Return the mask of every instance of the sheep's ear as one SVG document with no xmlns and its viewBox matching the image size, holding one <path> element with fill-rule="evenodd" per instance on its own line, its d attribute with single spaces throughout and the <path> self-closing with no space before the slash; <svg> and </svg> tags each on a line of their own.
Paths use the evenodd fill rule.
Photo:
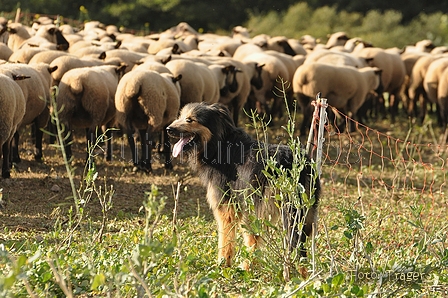
<svg viewBox="0 0 448 298">
<path fill-rule="evenodd" d="M 180 54 L 181 52 L 179 45 L 176 43 L 175 43 L 172 48 L 172 53 L 175 54 Z"/>
<path fill-rule="evenodd" d="M 22 80 L 27 79 L 32 77 L 30 76 L 22 75 L 18 75 L 12 74 L 12 77 L 14 81 L 18 80 Z"/>
<path fill-rule="evenodd" d="M 7 31 L 11 34 L 16 34 L 17 32 L 18 31 L 14 28 L 7 27 Z"/>
<path fill-rule="evenodd" d="M 54 66 L 52 67 L 48 67 L 48 70 L 50 74 L 57 70 L 58 68 L 58 66 Z"/>
<path fill-rule="evenodd" d="M 98 59 L 103 60 L 106 58 L 106 52 L 102 52 L 98 57 Z"/>
<path fill-rule="evenodd" d="M 364 58 L 365 62 L 366 60 L 367 65 L 370 65 L 370 67 L 372 63 L 374 59 L 375 58 Z"/>
<path fill-rule="evenodd" d="M 163 64 L 165 64 L 169 62 L 170 60 L 171 62 L 172 57 L 170 54 L 166 59 L 162 59 L 161 62 Z"/>
<path fill-rule="evenodd" d="M 121 64 L 121 65 L 116 68 L 116 73 L 119 73 L 117 74 L 123 75 L 125 72 L 125 70 L 128 65 L 124 63 Z"/>
<path fill-rule="evenodd" d="M 179 76 L 173 77 L 172 76 L 172 80 L 174 84 L 181 80 L 182 78 L 182 74 L 177 75 Z"/>
<path fill-rule="evenodd" d="M 235 67 L 234 65 L 229 65 L 224 67 L 220 70 L 225 74 L 227 74 L 233 71 L 234 71 Z"/>
<path fill-rule="evenodd" d="M 120 48 L 121 44 L 122 46 L 122 41 L 117 41 L 114 47 L 116 49 Z"/>
<path fill-rule="evenodd" d="M 264 64 L 260 64 L 256 63 L 255 67 L 256 69 L 260 69 L 264 67 L 266 65 Z"/>
</svg>

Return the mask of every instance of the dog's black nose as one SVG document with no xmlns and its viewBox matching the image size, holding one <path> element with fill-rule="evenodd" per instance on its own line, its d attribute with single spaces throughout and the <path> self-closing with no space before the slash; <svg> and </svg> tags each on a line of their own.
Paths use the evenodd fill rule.
<svg viewBox="0 0 448 298">
<path fill-rule="evenodd" d="M 173 128 L 169 126 L 166 128 L 166 130 L 167 134 L 171 136 L 175 135 L 176 134 L 176 130 Z"/>
</svg>

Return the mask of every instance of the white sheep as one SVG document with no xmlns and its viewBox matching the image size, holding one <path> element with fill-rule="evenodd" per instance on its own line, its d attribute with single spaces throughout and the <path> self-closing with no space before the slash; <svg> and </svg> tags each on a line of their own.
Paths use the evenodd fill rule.
<svg viewBox="0 0 448 298">
<path fill-rule="evenodd" d="M 435 60 L 444 57 L 444 55 L 425 55 L 420 58 L 416 61 L 411 73 L 409 85 L 408 90 L 409 99 L 408 106 L 408 114 L 416 114 L 420 122 L 422 123 L 426 114 L 426 105 L 428 101 L 427 96 L 423 86 L 423 82 L 427 72 L 429 65 Z M 417 112 L 414 111 L 414 105 L 418 103 L 420 110 Z"/>
<path fill-rule="evenodd" d="M 440 78 L 440 80 L 438 85 L 437 96 L 437 100 L 439 117 L 441 126 L 446 129 L 446 128 L 448 124 L 448 68 L 446 68 L 443 72 Z"/>
<path fill-rule="evenodd" d="M 34 154 L 35 160 L 40 161 L 42 158 L 42 141 L 43 133 L 41 129 L 45 128 L 49 119 L 49 109 L 47 104 L 50 96 L 49 88 L 42 74 L 30 65 L 22 64 L 9 63 L 7 64 L 0 65 L 0 73 L 7 75 L 10 77 L 17 74 L 28 76 L 30 79 L 16 81 L 16 82 L 22 90 L 26 100 L 26 110 L 20 126 L 23 127 L 27 125 L 34 124 L 35 132 L 35 150 Z M 19 138 L 19 131 L 17 131 L 14 136 L 12 148 L 12 158 L 13 162 L 20 162 L 20 158 L 18 150 Z"/>
<path fill-rule="evenodd" d="M 429 66 L 423 81 L 423 87 L 426 93 L 427 97 L 428 103 L 437 105 L 437 111 L 439 123 L 443 125 L 443 120 L 439 117 L 442 115 L 439 111 L 440 107 L 438 101 L 438 86 L 441 79 L 442 74 L 448 66 L 448 57 L 444 57 L 439 59 L 434 60 Z"/>
<path fill-rule="evenodd" d="M 26 106 L 25 98 L 21 89 L 13 80 L 10 76 L 0 74 L 0 85 L 2 86 L 0 89 L 0 104 L 1 108 L 0 127 L 0 155 L 3 159 L 2 164 L 2 178 L 10 178 L 10 151 L 11 141 L 25 113 L 25 104 Z M 12 78 L 17 78 L 15 74 Z"/>
<path fill-rule="evenodd" d="M 380 76 L 381 70 L 377 68 L 366 67 L 361 69 L 345 66 L 337 66 L 319 63 L 314 63 L 310 64 L 305 64 L 301 66 L 296 70 L 293 81 L 293 89 L 304 116 L 300 131 L 303 136 L 310 123 L 312 113 L 310 103 L 320 91 L 322 96 L 328 100 L 328 104 L 346 113 L 356 116 L 359 108 L 362 106 L 369 92 L 373 91 L 381 86 Z"/>
<path fill-rule="evenodd" d="M 125 66 L 112 66 L 106 65 L 71 69 L 64 74 L 59 84 L 59 92 L 56 98 L 57 109 L 63 108 L 59 113 L 60 118 L 69 130 L 75 128 L 85 128 L 87 141 L 89 143 L 95 135 L 95 130 L 99 127 L 103 126 L 107 128 L 111 127 L 115 116 L 115 94 L 119 80 L 123 74 Z M 112 156 L 111 139 L 108 134 L 107 143 L 106 160 L 111 160 Z M 65 145 L 67 154 L 70 158 L 72 155 L 70 137 Z"/>
<path fill-rule="evenodd" d="M 318 49 L 307 55 L 304 64 L 308 64 L 317 62 L 322 63 L 340 66 L 350 66 L 360 68 L 367 66 L 367 64 L 365 60 L 361 58 L 355 56 L 349 53 L 332 51 L 327 49 Z"/>
<path fill-rule="evenodd" d="M 118 85 L 115 97 L 115 105 L 117 110 L 116 119 L 118 123 L 123 129 L 127 136 L 131 150 L 134 165 L 148 171 L 152 171 L 152 154 L 154 135 L 162 133 L 161 142 L 162 150 L 165 154 L 165 168 L 171 169 L 170 147 L 166 133 L 165 127 L 175 120 L 179 112 L 181 88 L 178 82 L 183 76 L 174 77 L 170 74 L 166 73 L 161 74 L 155 71 L 149 70 L 135 70 L 125 74 Z M 141 144 L 141 160 L 139 160 L 133 134 L 138 131 Z"/>
</svg>

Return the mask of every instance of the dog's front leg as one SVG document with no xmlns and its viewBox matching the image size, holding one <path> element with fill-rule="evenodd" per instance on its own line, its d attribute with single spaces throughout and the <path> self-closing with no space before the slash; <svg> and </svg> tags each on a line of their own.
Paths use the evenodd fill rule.
<svg viewBox="0 0 448 298">
<path fill-rule="evenodd" d="M 216 207 L 213 212 L 218 225 L 218 262 L 223 264 L 225 266 L 231 266 L 232 261 L 235 251 L 235 243 L 237 223 L 235 208 L 232 204 L 224 204 Z"/>
</svg>

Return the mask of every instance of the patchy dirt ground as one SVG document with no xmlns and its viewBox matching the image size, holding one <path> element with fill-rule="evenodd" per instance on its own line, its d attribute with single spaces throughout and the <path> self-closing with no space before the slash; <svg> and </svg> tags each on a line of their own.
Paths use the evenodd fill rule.
<svg viewBox="0 0 448 298">
<path fill-rule="evenodd" d="M 70 184 L 60 150 L 48 145 L 48 135 L 44 141 L 44 162 L 40 163 L 34 161 L 31 138 L 27 128 L 24 132 L 20 149 L 21 162 L 13 168 L 11 179 L 0 179 L 0 189 L 2 189 L 2 199 L 0 203 L 0 226 L 2 230 L 16 231 L 47 230 L 51 229 L 57 217 L 67 215 L 69 208 L 73 205 Z M 179 217 L 197 215 L 199 211 L 207 216 L 210 214 L 205 197 L 205 189 L 201 186 L 198 178 L 190 172 L 186 164 L 181 164 L 177 160 L 173 160 L 174 170 L 167 172 L 159 161 L 153 163 L 153 173 L 133 172 L 132 167 L 130 150 L 125 139 L 118 137 L 114 139 L 114 160 L 110 162 L 103 161 L 102 156 L 96 157 L 96 162 L 98 174 L 97 186 L 106 187 L 113 187 L 115 194 L 112 201 L 113 206 L 108 214 L 108 218 L 118 218 L 139 216 L 139 209 L 145 199 L 145 192 L 150 190 L 152 184 L 157 185 L 163 195 L 168 197 L 165 212 L 171 213 L 174 205 L 174 193 L 178 182 L 182 181 L 179 199 Z M 78 187 L 84 170 L 85 150 L 85 142 L 81 136 L 77 134 L 73 146 L 76 187 Z M 92 198 L 86 209 L 94 220 L 101 215 L 101 208 L 97 198 Z"/>
</svg>

